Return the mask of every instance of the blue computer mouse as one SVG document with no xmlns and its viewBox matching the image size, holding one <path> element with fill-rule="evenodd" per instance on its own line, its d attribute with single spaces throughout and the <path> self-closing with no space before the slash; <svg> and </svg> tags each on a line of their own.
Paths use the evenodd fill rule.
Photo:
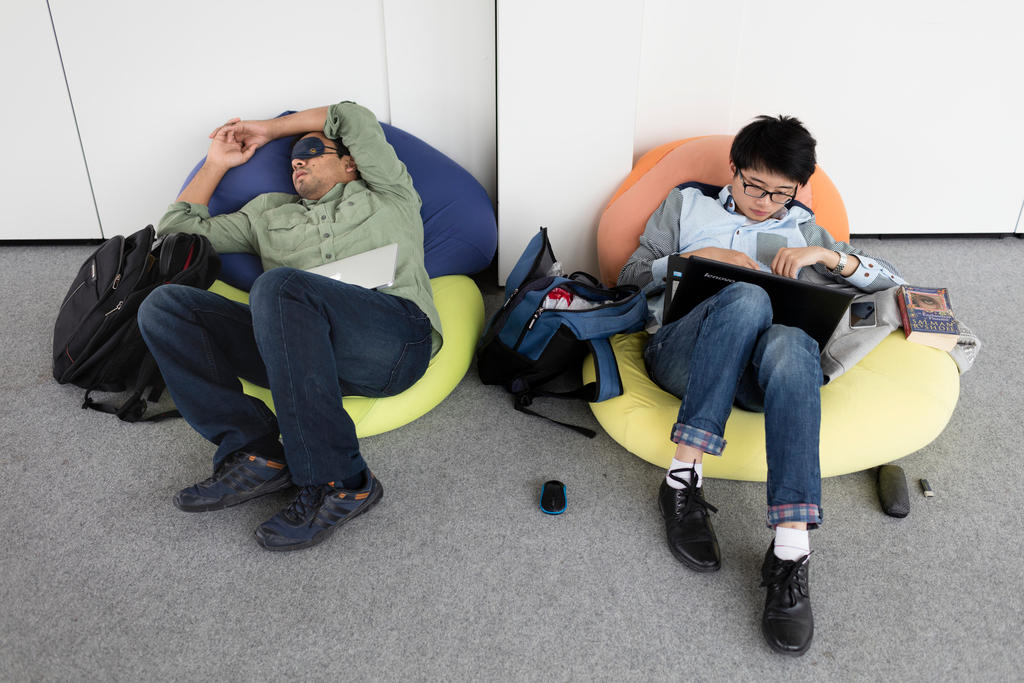
<svg viewBox="0 0 1024 683">
<path fill-rule="evenodd" d="M 555 480 L 551 480 L 543 483 L 540 500 L 540 509 L 547 514 L 555 515 L 563 513 L 567 507 L 565 486 L 562 482 Z"/>
</svg>

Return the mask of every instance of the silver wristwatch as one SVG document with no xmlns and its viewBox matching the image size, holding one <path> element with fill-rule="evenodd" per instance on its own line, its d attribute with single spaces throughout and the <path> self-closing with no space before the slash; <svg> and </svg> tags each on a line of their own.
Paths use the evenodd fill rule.
<svg viewBox="0 0 1024 683">
<path fill-rule="evenodd" d="M 831 273 L 840 277 L 847 264 L 847 254 L 839 251 L 834 251 L 839 255 L 839 260 L 835 268 L 831 269 Z"/>
</svg>

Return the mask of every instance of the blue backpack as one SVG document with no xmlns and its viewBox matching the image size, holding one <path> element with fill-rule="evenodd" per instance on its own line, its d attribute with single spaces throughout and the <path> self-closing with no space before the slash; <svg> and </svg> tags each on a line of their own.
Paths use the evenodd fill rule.
<svg viewBox="0 0 1024 683">
<path fill-rule="evenodd" d="M 537 396 L 584 399 L 591 403 L 622 395 L 623 390 L 615 358 L 609 340 L 613 334 L 635 332 L 644 328 L 647 318 L 647 301 L 637 287 L 630 285 L 605 288 L 592 276 L 578 271 L 566 277 L 556 273 L 560 270 L 547 235 L 547 228 L 541 227 L 539 232 L 530 242 L 506 281 L 506 291 L 511 291 L 500 311 L 492 317 L 477 349 L 477 368 L 484 384 L 501 384 L 514 395 L 514 407 L 521 412 L 538 415 L 527 408 Z M 579 379 L 582 362 L 588 353 L 594 354 L 596 381 L 583 386 Z M 557 288 L 569 293 L 578 310 L 551 307 L 550 293 Z M 540 388 L 566 374 L 574 374 L 576 389 L 553 392 Z M 552 420 L 591 437 L 595 436 L 592 430 Z"/>
</svg>

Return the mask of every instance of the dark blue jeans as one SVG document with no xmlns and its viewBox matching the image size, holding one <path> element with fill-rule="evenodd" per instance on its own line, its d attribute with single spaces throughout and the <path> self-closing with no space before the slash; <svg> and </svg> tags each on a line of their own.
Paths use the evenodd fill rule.
<svg viewBox="0 0 1024 683">
<path fill-rule="evenodd" d="M 424 374 L 431 356 L 431 325 L 426 315 L 411 301 L 289 268 L 275 268 L 258 277 L 252 288 L 248 307 L 201 289 L 174 285 L 161 286 L 147 297 L 137 314 L 142 335 L 156 359 L 178 410 L 195 430 L 218 446 L 213 460 L 215 469 L 226 456 L 248 445 L 281 434 L 285 455 L 294 483 L 303 486 L 343 480 L 365 469 L 352 420 L 342 407 L 342 395 L 381 397 L 403 392 Z M 262 402 L 243 393 L 238 376 L 271 389 L 277 418 Z"/>
<path fill-rule="evenodd" d="M 644 352 L 648 372 L 659 386 L 682 399 L 677 422 L 671 435 L 672 441 L 693 446 L 713 455 L 720 455 L 726 445 L 723 437 L 727 420 L 734 403 L 743 409 L 764 413 L 767 460 L 767 495 L 769 527 L 784 522 L 806 522 L 812 529 L 822 521 L 819 452 L 821 374 L 818 344 L 800 329 L 772 324 L 771 302 L 763 289 L 744 283 L 734 283 L 708 299 L 684 317 L 663 327 L 650 338 Z"/>
</svg>

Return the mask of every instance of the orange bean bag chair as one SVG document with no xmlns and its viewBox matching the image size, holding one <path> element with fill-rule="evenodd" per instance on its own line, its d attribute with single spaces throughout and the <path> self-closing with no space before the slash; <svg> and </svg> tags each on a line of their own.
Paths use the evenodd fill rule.
<svg viewBox="0 0 1024 683">
<path fill-rule="evenodd" d="M 959 392 L 959 375 L 955 362 L 945 352 L 905 341 L 902 330 L 897 330 L 850 370 L 823 387 L 820 454 L 822 476 L 834 476 L 884 464 L 924 447 L 939 435 L 951 417 Z M 643 156 L 612 198 L 600 220 L 597 239 L 599 266 L 603 282 L 614 283 L 623 265 L 636 248 L 647 221 L 672 188 L 684 182 L 696 181 L 716 185 L 728 185 L 732 178 L 728 165 L 732 136 L 716 135 L 682 140 L 663 145 Z M 668 467 L 676 447 L 669 437 L 681 400 L 662 390 L 647 376 L 642 355 L 646 332 L 615 336 L 612 341 L 624 389 L 622 396 L 590 405 L 595 416 L 608 434 L 627 450 L 659 466 Z M 704 458 L 704 474 L 713 478 L 764 481 L 767 475 L 763 415 L 734 408 L 725 428 L 727 447 L 722 456 Z M 813 210 L 818 223 L 838 240 L 849 240 L 848 219 L 838 190 L 819 166 L 808 183 L 799 190 L 796 199 Z M 591 358 L 584 366 L 584 382 L 595 377 Z"/>
</svg>

